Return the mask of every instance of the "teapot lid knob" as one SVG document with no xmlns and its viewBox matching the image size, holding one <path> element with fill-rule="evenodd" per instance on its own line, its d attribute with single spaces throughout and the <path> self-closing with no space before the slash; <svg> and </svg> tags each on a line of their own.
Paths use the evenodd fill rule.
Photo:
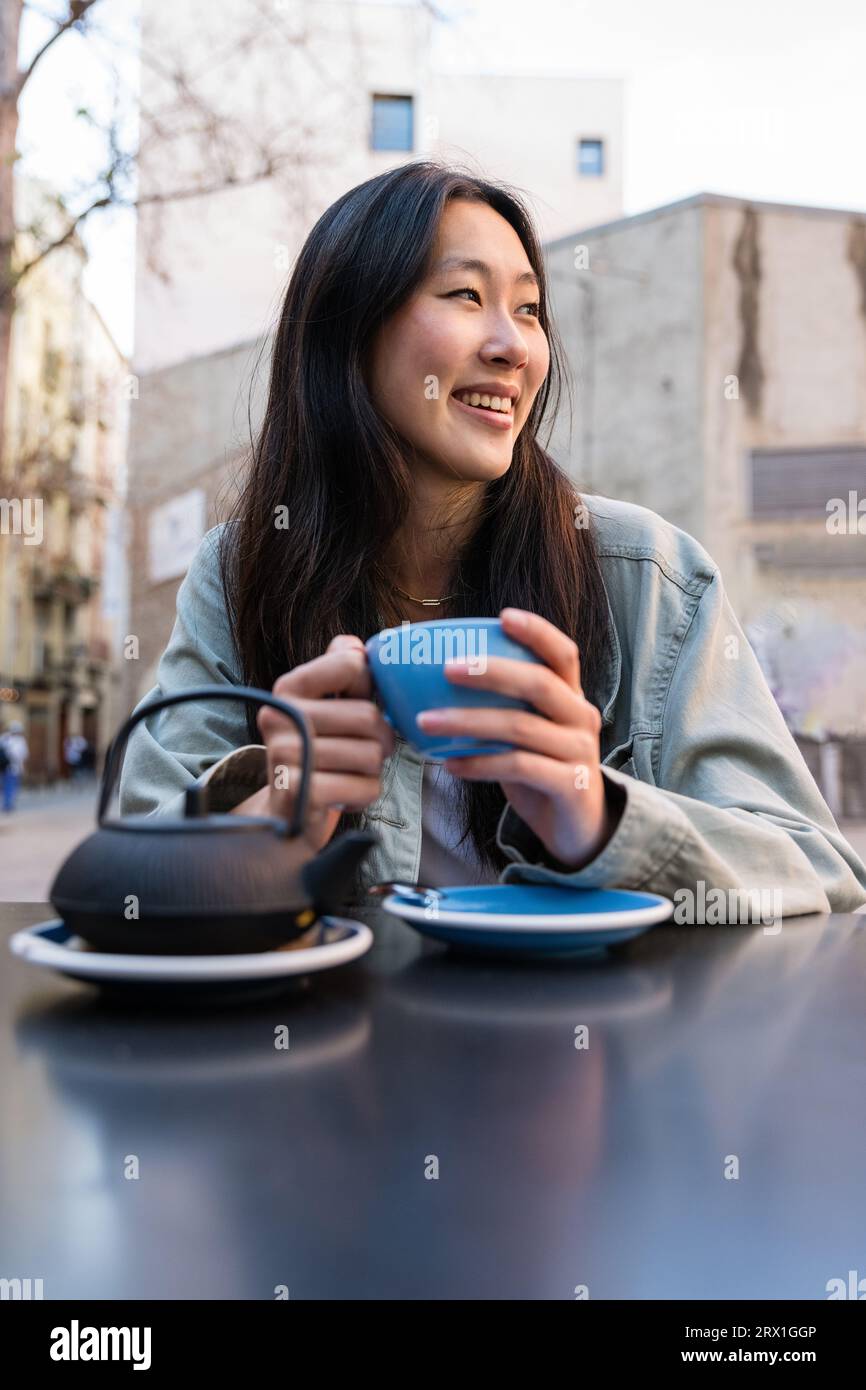
<svg viewBox="0 0 866 1390">
<path fill-rule="evenodd" d="M 209 808 L 208 791 L 206 786 L 196 784 L 186 788 L 184 811 L 184 818 L 196 818 L 207 817 Z"/>
</svg>

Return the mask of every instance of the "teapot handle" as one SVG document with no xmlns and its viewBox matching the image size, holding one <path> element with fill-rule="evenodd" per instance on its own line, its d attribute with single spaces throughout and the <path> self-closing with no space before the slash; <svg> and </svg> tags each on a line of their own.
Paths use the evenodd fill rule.
<svg viewBox="0 0 866 1390">
<path fill-rule="evenodd" d="M 240 685 L 228 688 L 217 685 L 202 685 L 164 696 L 135 711 L 121 727 L 109 747 L 105 760 L 97 816 L 98 825 L 103 826 L 107 810 L 129 735 L 139 722 L 153 713 L 173 705 L 195 700 L 230 699 L 270 706 L 286 716 L 294 723 L 300 736 L 302 751 L 302 767 L 300 784 L 291 820 L 287 821 L 285 833 L 290 838 L 300 834 L 304 825 L 309 795 L 309 785 L 312 767 L 310 729 L 305 715 L 297 706 L 257 688 Z"/>
</svg>

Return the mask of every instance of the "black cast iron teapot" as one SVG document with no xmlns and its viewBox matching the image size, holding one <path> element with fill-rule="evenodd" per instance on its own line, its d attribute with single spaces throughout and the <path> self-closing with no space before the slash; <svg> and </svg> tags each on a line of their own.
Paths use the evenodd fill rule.
<svg viewBox="0 0 866 1390">
<path fill-rule="evenodd" d="M 286 945 L 308 931 L 321 915 L 339 911 L 352 886 L 355 873 L 378 837 L 366 831 L 349 831 L 316 854 L 303 838 L 312 769 L 312 747 L 308 723 L 300 708 L 254 687 L 200 686 L 163 697 L 133 713 L 111 743 L 104 765 L 95 832 L 74 849 L 57 872 L 50 894 L 52 905 L 65 924 L 99 951 L 165 954 L 207 954 L 257 952 Z M 187 788 L 183 817 L 137 815 L 109 821 L 106 814 L 129 735 L 139 721 L 166 707 L 188 701 L 221 698 L 270 705 L 291 719 L 301 736 L 302 775 L 290 820 L 230 813 L 209 814 L 206 785 Z"/>
</svg>

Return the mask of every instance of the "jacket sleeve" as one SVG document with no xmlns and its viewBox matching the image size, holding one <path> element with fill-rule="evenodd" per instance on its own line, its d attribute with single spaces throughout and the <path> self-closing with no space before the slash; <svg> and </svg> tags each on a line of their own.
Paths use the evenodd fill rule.
<svg viewBox="0 0 866 1390">
<path fill-rule="evenodd" d="M 594 859 L 573 873 L 555 861 L 508 803 L 498 825 L 497 843 L 513 862 L 502 871 L 501 880 L 567 884 L 583 887 L 617 887 L 658 892 L 685 908 L 679 921 L 694 921 L 688 906 L 701 903 L 712 888 L 745 895 L 775 893 L 779 916 L 866 909 L 866 868 L 839 830 L 783 718 L 726 595 L 717 569 L 695 609 L 671 676 L 659 733 L 634 736 L 636 778 L 620 770 L 603 768 L 603 776 L 623 787 L 626 803 L 613 837 Z"/>
<path fill-rule="evenodd" d="M 138 723 L 130 735 L 122 767 L 119 807 L 121 814 L 182 815 L 186 789 L 194 784 L 210 784 L 210 807 L 216 811 L 229 810 L 264 783 L 267 774 L 264 747 L 247 743 L 246 706 L 241 700 L 194 701 L 164 709 Z M 177 594 L 175 623 L 168 644 L 159 661 L 156 686 L 145 695 L 136 708 L 144 707 L 164 695 L 202 684 L 242 685 L 219 572 L 218 551 L 220 526 L 205 534 Z"/>
</svg>

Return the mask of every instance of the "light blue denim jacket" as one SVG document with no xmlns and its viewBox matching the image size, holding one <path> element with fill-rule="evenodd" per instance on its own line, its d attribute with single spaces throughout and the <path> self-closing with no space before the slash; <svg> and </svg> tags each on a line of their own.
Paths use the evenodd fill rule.
<svg viewBox="0 0 866 1390">
<path fill-rule="evenodd" d="M 499 879 L 652 890 L 679 902 L 678 891 L 692 892 L 699 903 L 712 888 L 740 894 L 780 894 L 780 915 L 853 910 L 866 906 L 866 868 L 840 832 L 796 746 L 725 593 L 719 570 L 700 543 L 645 507 L 582 493 L 597 539 L 610 616 L 610 636 L 600 697 L 602 774 L 626 790 L 625 808 L 612 838 L 594 859 L 576 872 L 557 871 L 544 847 L 508 803 L 498 823 L 497 842 L 510 861 Z M 120 810 L 125 814 L 182 815 L 185 789 L 195 781 L 209 783 L 211 809 L 228 810 L 267 780 L 264 747 L 246 743 L 245 708 L 240 700 L 172 706 L 138 725 L 131 735 L 121 777 Z M 207 532 L 178 591 L 175 627 L 158 667 L 157 686 L 139 703 L 200 683 L 242 683 L 218 572 L 216 546 L 224 525 Z M 417 879 L 420 860 L 423 758 L 398 737 L 396 749 L 383 765 L 381 797 L 365 810 L 364 821 L 381 839 L 363 865 L 361 882 Z"/>
</svg>

